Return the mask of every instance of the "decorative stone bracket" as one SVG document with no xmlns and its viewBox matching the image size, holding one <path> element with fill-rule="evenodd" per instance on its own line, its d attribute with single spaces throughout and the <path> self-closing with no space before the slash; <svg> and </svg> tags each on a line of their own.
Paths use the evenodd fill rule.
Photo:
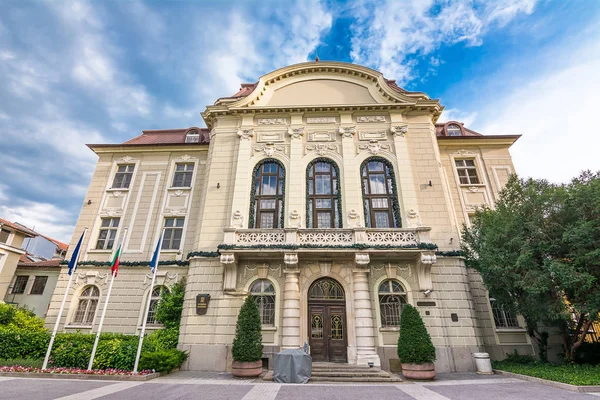
<svg viewBox="0 0 600 400">
<path fill-rule="evenodd" d="M 360 267 L 368 265 L 370 262 L 370 257 L 368 253 L 356 253 L 355 256 L 355 264 Z"/>
<path fill-rule="evenodd" d="M 234 253 L 222 253 L 220 257 L 220 261 L 223 266 L 224 270 L 223 289 L 225 291 L 235 291 L 237 284 L 237 261 Z"/>
<path fill-rule="evenodd" d="M 391 131 L 395 138 L 396 137 L 405 137 L 408 131 L 408 125 L 395 125 L 390 128 Z"/>
<path fill-rule="evenodd" d="M 432 290 L 431 269 L 432 265 L 436 263 L 436 256 L 434 252 L 422 252 L 419 260 L 417 264 L 417 272 L 420 291 Z"/>
</svg>

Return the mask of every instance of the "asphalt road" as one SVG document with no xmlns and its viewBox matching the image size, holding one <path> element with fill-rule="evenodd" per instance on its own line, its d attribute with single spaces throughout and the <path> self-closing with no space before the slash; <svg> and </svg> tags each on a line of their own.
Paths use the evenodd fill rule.
<svg viewBox="0 0 600 400">
<path fill-rule="evenodd" d="M 84 399 L 137 400 L 175 400 L 194 399 L 227 400 L 265 400 L 320 399 L 359 400 L 369 399 L 378 400 L 392 399 L 397 400 L 472 400 L 476 399 L 495 400 L 521 399 L 526 400 L 599 400 L 600 394 L 581 394 L 538 384 L 500 376 L 482 377 L 475 374 L 441 374 L 436 381 L 423 383 L 375 384 L 335 384 L 319 383 L 303 385 L 292 385 L 271 383 L 258 380 L 238 380 L 225 373 L 210 373 L 180 372 L 146 382 L 132 382 L 56 379 L 16 378 L 0 377 L 0 399 L 47 400 L 51 399 L 72 400 Z"/>
</svg>

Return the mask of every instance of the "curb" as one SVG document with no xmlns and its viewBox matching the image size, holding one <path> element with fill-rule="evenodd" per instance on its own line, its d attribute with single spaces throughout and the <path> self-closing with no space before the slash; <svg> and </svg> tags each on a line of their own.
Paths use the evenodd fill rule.
<svg viewBox="0 0 600 400">
<path fill-rule="evenodd" d="M 0 377 L 36 378 L 47 379 L 68 379 L 91 380 L 102 380 L 125 381 L 146 381 L 160 377 L 160 373 L 153 373 L 145 375 L 107 375 L 85 374 L 69 374 L 47 373 L 16 372 L 15 372 L 0 372 Z"/>
<path fill-rule="evenodd" d="M 494 369 L 494 373 L 505 376 L 523 380 L 537 383 L 574 392 L 585 393 L 589 393 L 600 392 L 600 386 L 596 385 L 584 386 L 580 386 L 559 382 L 544 379 L 500 370 Z"/>
</svg>

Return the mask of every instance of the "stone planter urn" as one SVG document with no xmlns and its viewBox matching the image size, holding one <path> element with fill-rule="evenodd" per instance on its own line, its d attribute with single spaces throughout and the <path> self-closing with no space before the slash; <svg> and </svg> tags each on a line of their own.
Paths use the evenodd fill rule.
<svg viewBox="0 0 600 400">
<path fill-rule="evenodd" d="M 402 363 L 402 373 L 406 379 L 423 380 L 433 380 L 436 375 L 435 368 L 435 364 L 433 363 L 416 364 L 410 363 Z"/>
<path fill-rule="evenodd" d="M 234 377 L 241 377 L 245 378 L 250 377 L 258 377 L 262 372 L 262 361 L 260 360 L 252 362 L 242 362 L 233 360 L 232 365 L 232 373 Z"/>
</svg>

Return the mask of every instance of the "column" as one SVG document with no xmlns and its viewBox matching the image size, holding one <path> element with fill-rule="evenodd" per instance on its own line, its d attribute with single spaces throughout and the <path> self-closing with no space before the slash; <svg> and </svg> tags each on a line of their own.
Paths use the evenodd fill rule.
<svg viewBox="0 0 600 400">
<path fill-rule="evenodd" d="M 299 279 L 298 259 L 296 253 L 286 253 L 284 257 L 284 263 L 287 265 L 284 271 L 285 277 L 285 281 L 283 297 L 282 349 L 299 349 L 301 345 L 300 336 L 300 302 Z"/>
<path fill-rule="evenodd" d="M 353 270 L 353 284 L 354 306 L 357 356 L 356 365 L 366 365 L 371 362 L 374 366 L 380 367 L 381 363 L 375 347 L 374 327 L 373 322 L 372 306 L 370 296 L 368 278 L 368 272 L 369 254 L 357 253 L 355 261 L 356 266 Z"/>
<path fill-rule="evenodd" d="M 305 200 L 305 190 L 296 190 L 299 188 L 304 188 L 304 176 L 306 172 L 302 166 L 304 127 L 297 125 L 292 125 L 288 130 L 288 135 L 290 138 L 290 158 L 289 171 L 286 171 L 290 183 L 286 186 L 290 189 L 286 194 L 286 202 L 285 209 L 287 222 L 284 226 L 291 228 L 300 228 L 305 226 L 304 217 L 305 219 L 306 209 L 304 204 Z M 293 118 L 294 123 L 297 119 Z"/>
</svg>

